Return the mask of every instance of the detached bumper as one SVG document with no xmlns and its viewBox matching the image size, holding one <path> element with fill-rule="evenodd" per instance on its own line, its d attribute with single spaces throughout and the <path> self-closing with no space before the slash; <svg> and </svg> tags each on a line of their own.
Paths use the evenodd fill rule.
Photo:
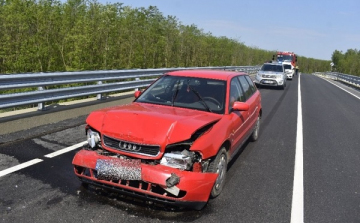
<svg viewBox="0 0 360 223">
<path fill-rule="evenodd" d="M 74 167 L 75 174 L 84 182 L 97 186 L 117 191 L 128 195 L 142 198 L 176 206 L 193 208 L 199 210 L 205 206 L 209 198 L 210 193 L 218 175 L 214 173 L 208 173 L 185 171 L 161 165 L 152 165 L 141 163 L 141 180 L 110 180 L 99 179 L 97 176 L 96 164 L 98 159 L 102 160 L 119 159 L 112 157 L 101 155 L 94 151 L 80 150 L 75 156 L 72 163 Z M 167 191 L 166 181 L 172 174 L 176 174 L 180 178 L 180 182 L 175 186 L 180 190 L 177 196 Z"/>
</svg>

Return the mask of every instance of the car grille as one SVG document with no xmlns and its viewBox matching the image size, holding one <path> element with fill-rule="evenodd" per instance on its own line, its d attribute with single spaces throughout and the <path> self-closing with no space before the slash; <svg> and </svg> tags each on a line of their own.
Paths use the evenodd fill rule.
<svg viewBox="0 0 360 223">
<path fill-rule="evenodd" d="M 266 74 L 262 75 L 263 78 L 276 78 L 276 75 L 264 75 Z"/>
<path fill-rule="evenodd" d="M 156 156 L 159 154 L 160 150 L 160 146 L 156 145 L 147 145 L 139 144 L 131 142 L 124 141 L 112 138 L 107 136 L 103 136 L 103 141 L 105 145 L 106 146 L 113 149 L 129 153 L 139 154 L 143 155 L 152 156 Z"/>
</svg>

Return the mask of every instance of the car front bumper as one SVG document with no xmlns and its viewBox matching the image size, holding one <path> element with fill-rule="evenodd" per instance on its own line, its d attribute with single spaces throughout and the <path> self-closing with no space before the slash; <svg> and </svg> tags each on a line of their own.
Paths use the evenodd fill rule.
<svg viewBox="0 0 360 223">
<path fill-rule="evenodd" d="M 119 159 L 117 158 L 101 155 L 96 152 L 83 149 L 78 152 L 74 157 L 72 163 L 74 166 L 75 173 L 79 178 L 83 182 L 104 188 L 114 190 L 121 193 L 169 205 L 191 208 L 198 210 L 202 209 L 206 204 L 213 186 L 217 178 L 218 174 L 214 173 L 209 173 L 186 171 L 158 164 L 154 165 L 142 163 L 140 164 L 141 170 L 141 180 L 125 180 L 99 179 L 97 174 L 96 165 L 98 160 L 104 160 Z M 177 175 L 180 180 L 178 184 L 175 185 L 180 192 L 176 195 L 168 192 L 168 187 L 166 186 L 166 182 L 173 174 Z"/>
<path fill-rule="evenodd" d="M 285 83 L 286 82 L 282 79 L 278 79 L 262 78 L 256 77 L 254 81 L 254 83 L 258 85 L 271 86 L 283 86 Z"/>
<path fill-rule="evenodd" d="M 293 74 L 287 74 L 287 79 L 292 79 L 293 78 Z"/>
</svg>

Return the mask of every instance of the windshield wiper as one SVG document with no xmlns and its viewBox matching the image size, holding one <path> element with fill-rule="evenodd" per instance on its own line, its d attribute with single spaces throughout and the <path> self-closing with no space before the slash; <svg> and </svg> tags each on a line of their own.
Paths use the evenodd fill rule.
<svg viewBox="0 0 360 223">
<path fill-rule="evenodd" d="M 206 109 L 207 111 L 212 112 L 212 111 L 206 103 L 198 92 L 199 91 L 197 91 L 188 85 L 188 89 L 189 89 L 193 92 L 194 92 L 197 97 L 199 98 Z"/>
<path fill-rule="evenodd" d="M 172 97 L 172 106 L 174 106 L 174 103 L 180 89 L 179 86 L 180 86 L 179 83 L 180 80 L 179 79 L 176 83 L 177 85 L 176 89 Z"/>
</svg>

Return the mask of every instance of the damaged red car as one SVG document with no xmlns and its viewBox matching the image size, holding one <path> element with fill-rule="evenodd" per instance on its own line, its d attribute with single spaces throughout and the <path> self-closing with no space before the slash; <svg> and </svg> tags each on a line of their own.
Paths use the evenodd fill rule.
<svg viewBox="0 0 360 223">
<path fill-rule="evenodd" d="M 207 204 L 209 198 L 219 196 L 225 184 L 228 163 L 236 154 L 244 143 L 249 139 L 253 141 L 258 140 L 262 110 L 260 93 L 246 73 L 238 72 L 214 70 L 185 70 L 169 72 L 163 75 L 144 91 L 135 91 L 135 99 L 132 103 L 104 109 L 92 112 L 87 118 L 86 134 L 89 145 L 77 152 L 72 161 L 75 173 L 84 184 L 90 184 L 147 200 L 158 202 L 167 205 L 185 207 L 200 210 Z"/>
</svg>

